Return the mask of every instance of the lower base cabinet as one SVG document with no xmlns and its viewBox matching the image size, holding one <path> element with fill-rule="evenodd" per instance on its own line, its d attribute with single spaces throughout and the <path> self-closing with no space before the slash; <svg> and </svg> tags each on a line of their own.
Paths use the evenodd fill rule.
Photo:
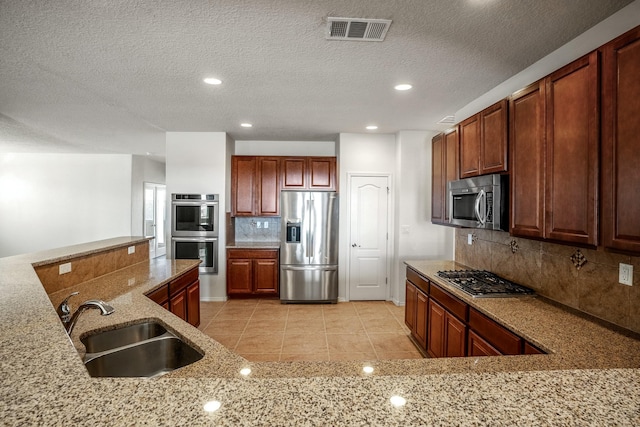
<svg viewBox="0 0 640 427">
<path fill-rule="evenodd" d="M 231 297 L 279 297 L 279 251 L 270 249 L 227 249 L 227 295 Z"/>
<path fill-rule="evenodd" d="M 466 356 L 466 338 L 467 328 L 465 324 L 454 316 L 432 298 L 428 301 L 428 327 L 427 350 L 428 354 L 432 357 L 462 357 Z"/>
<path fill-rule="evenodd" d="M 153 291 L 146 294 L 147 297 L 187 322 L 196 327 L 200 325 L 200 299 L 199 276 L 198 268 L 196 267 L 168 283 Z"/>
<path fill-rule="evenodd" d="M 474 357 L 479 356 L 498 356 L 503 355 L 499 351 L 472 330 L 470 330 L 468 336 L 468 356 Z"/>
</svg>

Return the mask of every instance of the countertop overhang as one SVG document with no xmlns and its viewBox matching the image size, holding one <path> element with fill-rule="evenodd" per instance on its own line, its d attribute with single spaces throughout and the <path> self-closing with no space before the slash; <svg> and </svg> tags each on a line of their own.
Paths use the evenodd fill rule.
<svg viewBox="0 0 640 427">
<path fill-rule="evenodd" d="M 640 341 L 536 298 L 466 301 L 540 347 L 554 352 L 548 355 L 368 362 L 375 370 L 373 376 L 361 372 L 365 362 L 329 362 L 249 363 L 142 295 L 190 267 L 175 260 L 154 260 L 117 271 L 108 279 L 121 284 L 106 292 L 108 300 L 116 309 L 115 315 L 103 317 L 91 310 L 82 316 L 70 341 L 50 301 L 31 265 L 111 245 L 126 245 L 138 240 L 126 237 L 63 249 L 0 259 L 0 319 L 2 323 L 0 417 L 8 425 L 94 424 L 123 425 L 139 424 L 160 425 L 409 425 L 454 423 L 487 425 L 525 423 L 529 425 L 557 423 L 634 425 L 640 423 Z M 157 379 L 90 378 L 77 351 L 78 337 L 89 331 L 141 320 L 155 317 L 206 353 L 201 361 Z M 432 272 L 457 266 L 449 261 L 407 261 L 407 265 L 430 277 Z M 202 406 L 213 399 L 223 404 L 217 412 L 207 413 Z M 390 405 L 390 397 L 397 394 L 408 400 L 404 407 Z M 252 372 L 247 378 L 239 374 L 241 367 L 251 367 Z M 449 292 L 465 300 L 465 296 L 450 287 Z M 155 285 L 144 278 L 154 277 Z"/>
</svg>

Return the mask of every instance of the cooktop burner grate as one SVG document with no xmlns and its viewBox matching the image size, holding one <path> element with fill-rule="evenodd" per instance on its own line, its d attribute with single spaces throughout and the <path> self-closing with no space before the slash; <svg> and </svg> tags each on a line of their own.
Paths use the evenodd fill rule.
<svg viewBox="0 0 640 427">
<path fill-rule="evenodd" d="M 452 270 L 448 271 L 439 271 L 437 274 L 448 281 L 449 283 L 476 298 L 485 297 L 507 297 L 532 295 L 536 293 L 531 289 L 510 281 L 490 272 L 482 270 Z"/>
</svg>

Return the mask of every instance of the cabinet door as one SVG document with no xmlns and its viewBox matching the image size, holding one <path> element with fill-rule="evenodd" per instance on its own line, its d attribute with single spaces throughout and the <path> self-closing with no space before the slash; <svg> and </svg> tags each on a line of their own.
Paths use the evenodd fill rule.
<svg viewBox="0 0 640 427">
<path fill-rule="evenodd" d="M 444 346 L 445 314 L 445 309 L 438 304 L 433 299 L 429 299 L 428 304 L 428 318 L 427 341 L 427 352 L 432 357 L 444 357 L 445 353 Z"/>
<path fill-rule="evenodd" d="M 416 315 L 415 319 L 416 319 L 414 331 L 415 331 L 414 336 L 422 348 L 426 349 L 427 345 L 428 305 L 428 297 L 421 291 L 417 290 L 416 299 Z"/>
<path fill-rule="evenodd" d="M 166 305 L 168 308 L 169 294 L 169 285 L 163 285 L 163 286 L 145 295 L 156 303 L 164 307 Z"/>
<path fill-rule="evenodd" d="M 445 354 L 446 357 L 462 357 L 466 356 L 466 333 L 467 329 L 464 323 L 446 311 L 445 316 L 445 328 L 444 332 Z"/>
<path fill-rule="evenodd" d="M 640 255 L 640 146 L 639 142 L 640 128 L 640 29 L 639 26 L 604 46 L 603 51 L 602 178 L 602 195 L 603 199 L 602 220 L 603 245 L 607 248 L 626 251 Z"/>
<path fill-rule="evenodd" d="M 541 80 L 512 95 L 509 102 L 510 142 L 509 140 L 511 181 L 511 210 L 510 233 L 515 236 L 543 238 L 544 232 L 544 190 L 545 108 L 544 85 Z"/>
<path fill-rule="evenodd" d="M 282 159 L 282 189 L 304 189 L 307 187 L 306 176 L 306 158 L 301 157 L 299 158 L 286 158 Z"/>
<path fill-rule="evenodd" d="M 479 113 L 460 123 L 459 127 L 460 135 L 460 174 L 461 178 L 466 178 L 479 175 L 480 171 L 481 137 L 481 132 L 480 127 L 481 125 Z"/>
<path fill-rule="evenodd" d="M 336 157 L 310 157 L 307 164 L 309 188 L 311 190 L 322 190 L 331 191 L 336 190 Z"/>
<path fill-rule="evenodd" d="M 271 294 L 278 295 L 278 259 L 257 259 L 253 261 L 254 263 L 254 291 L 259 294 Z"/>
<path fill-rule="evenodd" d="M 256 214 L 259 216 L 279 216 L 280 192 L 280 159 L 277 157 L 257 157 L 257 181 L 256 188 L 258 204 Z"/>
<path fill-rule="evenodd" d="M 256 173 L 256 158 L 253 156 L 234 156 L 232 159 L 232 214 L 235 216 L 255 216 L 256 211 L 254 194 L 256 185 L 255 181 Z"/>
<path fill-rule="evenodd" d="M 182 319 L 186 321 L 187 319 L 187 302 L 186 289 L 182 290 L 170 298 L 170 311 L 177 316 Z"/>
<path fill-rule="evenodd" d="M 409 329 L 413 332 L 415 328 L 416 314 L 416 305 L 417 291 L 416 287 L 407 280 L 405 286 L 406 291 L 405 314 L 405 323 Z"/>
<path fill-rule="evenodd" d="M 503 172 L 507 170 L 507 135 L 508 131 L 507 116 L 508 105 L 505 99 L 484 110 L 480 114 L 481 141 L 480 154 L 480 175 L 486 174 Z"/>
<path fill-rule="evenodd" d="M 446 223 L 450 222 L 448 191 L 448 182 L 459 179 L 459 138 L 458 127 L 444 134 L 444 151 L 443 194 L 444 222 Z"/>
<path fill-rule="evenodd" d="M 431 206 L 432 210 L 431 215 L 431 219 L 433 223 L 440 223 L 444 222 L 446 193 L 445 191 L 444 174 L 445 160 L 444 156 L 445 152 L 444 147 L 444 139 L 443 134 L 437 134 L 432 140 L 432 202 Z"/>
<path fill-rule="evenodd" d="M 186 290 L 187 306 L 187 322 L 196 327 L 200 326 L 200 294 L 199 279 L 197 281 L 188 286 Z"/>
<path fill-rule="evenodd" d="M 227 295 L 242 294 L 252 294 L 252 259 L 227 259 Z"/>
<path fill-rule="evenodd" d="M 477 356 L 498 356 L 502 355 L 501 353 L 478 335 L 474 331 L 470 330 L 468 337 L 468 356 L 474 357 Z"/>
<path fill-rule="evenodd" d="M 546 80 L 546 155 L 545 238 L 567 242 L 593 245 L 597 245 L 597 208 L 599 157 L 599 67 L 598 52 L 594 52 L 551 74 Z"/>
</svg>

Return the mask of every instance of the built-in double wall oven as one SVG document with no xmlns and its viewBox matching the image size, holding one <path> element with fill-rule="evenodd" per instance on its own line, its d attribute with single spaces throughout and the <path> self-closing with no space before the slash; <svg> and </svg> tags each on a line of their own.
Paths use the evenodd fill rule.
<svg viewBox="0 0 640 427">
<path fill-rule="evenodd" d="M 172 194 L 172 255 L 174 259 L 197 259 L 202 260 L 199 269 L 201 273 L 218 274 L 219 205 L 219 194 Z"/>
</svg>

